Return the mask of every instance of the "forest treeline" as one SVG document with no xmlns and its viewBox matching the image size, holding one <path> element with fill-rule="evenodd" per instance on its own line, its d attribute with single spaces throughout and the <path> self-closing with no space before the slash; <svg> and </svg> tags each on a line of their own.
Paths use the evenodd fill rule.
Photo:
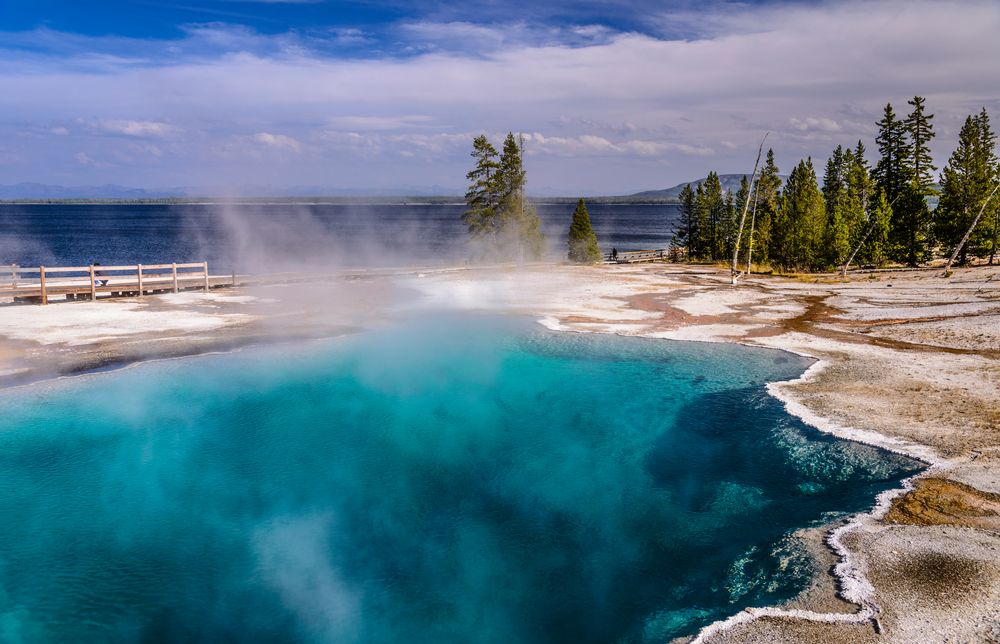
<svg viewBox="0 0 1000 644">
<path fill-rule="evenodd" d="M 997 138 L 985 109 L 966 118 L 956 147 L 935 186 L 935 171 L 928 145 L 934 136 L 933 114 L 928 114 L 923 96 L 907 101 L 911 112 L 901 119 L 887 103 L 876 139 L 878 159 L 874 167 L 869 166 L 864 145 L 860 140 L 852 147 L 837 146 L 826 163 L 821 184 L 811 157 L 798 163 L 783 182 L 770 149 L 763 168 L 752 184 L 745 176 L 736 194 L 723 190 L 718 174 L 712 171 L 703 183 L 685 186 L 680 194 L 681 218 L 672 235 L 675 252 L 685 248 L 690 261 L 720 261 L 732 258 L 744 205 L 749 213 L 739 247 L 740 263 L 768 264 L 780 270 L 828 270 L 848 263 L 881 266 L 891 262 L 915 266 L 938 255 L 952 254 L 1000 179 L 1000 167 L 996 152 Z M 960 265 L 975 257 L 996 261 L 1000 239 L 1000 199 L 993 198 L 959 256 Z M 936 195 L 939 204 L 932 210 L 928 201 Z"/>
</svg>

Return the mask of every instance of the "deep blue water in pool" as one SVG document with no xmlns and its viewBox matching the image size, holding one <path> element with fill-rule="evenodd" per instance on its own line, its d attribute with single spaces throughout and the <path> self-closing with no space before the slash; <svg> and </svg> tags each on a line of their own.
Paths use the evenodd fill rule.
<svg viewBox="0 0 1000 644">
<path fill-rule="evenodd" d="M 750 605 L 776 602 L 802 589 L 812 571 L 790 532 L 870 505 L 874 496 L 917 468 L 914 462 L 822 435 L 790 417 L 764 391 L 764 382 L 795 377 L 808 363 L 789 354 L 743 347 L 551 333 L 524 319 L 466 316 L 431 316 L 336 340 L 158 363 L 0 392 L 0 642 L 574 642 L 662 642 Z"/>
</svg>

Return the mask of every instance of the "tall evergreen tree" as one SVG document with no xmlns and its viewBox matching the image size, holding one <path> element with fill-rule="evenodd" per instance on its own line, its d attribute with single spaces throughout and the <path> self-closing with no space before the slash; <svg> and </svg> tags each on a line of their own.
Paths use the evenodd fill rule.
<svg viewBox="0 0 1000 644">
<path fill-rule="evenodd" d="M 696 226 L 698 233 L 689 255 L 692 259 L 699 260 L 710 259 L 712 239 L 711 230 L 711 212 L 703 183 L 696 184 L 694 201 Z"/>
<path fill-rule="evenodd" d="M 854 152 L 855 162 L 864 168 L 865 172 L 870 174 L 871 172 L 869 165 L 866 158 L 866 149 L 862 141 L 859 139 Z"/>
<path fill-rule="evenodd" d="M 911 144 L 912 134 L 909 130 L 908 123 L 896 117 L 891 105 L 887 103 L 882 120 L 878 121 L 879 133 L 876 139 L 881 157 L 873 172 L 877 185 L 884 190 L 892 208 L 892 220 L 890 224 L 890 252 L 892 257 L 913 266 L 923 260 L 927 250 L 929 212 L 920 183 L 915 174 L 914 159 L 914 148 Z M 928 119 L 922 115 L 922 99 L 919 108 L 920 117 L 914 117 L 914 122 L 922 122 L 920 140 L 925 144 L 932 135 Z M 920 171 L 926 171 L 926 164 Z M 929 164 L 929 155 L 926 159 Z"/>
<path fill-rule="evenodd" d="M 879 132 L 876 138 L 880 157 L 872 174 L 876 182 L 885 192 L 890 202 L 896 199 L 907 188 L 913 174 L 911 163 L 911 150 L 908 143 L 905 123 L 897 118 L 890 103 L 884 109 L 883 119 L 878 122 Z"/>
<path fill-rule="evenodd" d="M 526 175 L 523 166 L 518 142 L 512 133 L 508 133 L 504 140 L 497 170 L 497 178 L 499 190 L 499 201 L 504 210 L 506 216 L 513 216 L 520 203 L 526 179 Z"/>
<path fill-rule="evenodd" d="M 602 255 L 583 199 L 580 198 L 574 212 L 568 234 L 568 260 L 578 263 L 592 263 L 601 261 Z"/>
<path fill-rule="evenodd" d="M 498 175 L 501 223 L 504 233 L 504 245 L 503 254 L 519 261 L 540 259 L 544 251 L 544 238 L 541 232 L 540 220 L 534 207 L 525 197 L 526 173 L 523 166 L 521 145 L 511 132 L 505 139 L 499 162 Z"/>
<path fill-rule="evenodd" d="M 826 165 L 822 190 L 827 209 L 832 210 L 837 201 L 846 187 L 847 164 L 845 158 L 843 147 L 839 144 L 831 156 L 828 160 Z"/>
<path fill-rule="evenodd" d="M 975 217 L 998 178 L 997 159 L 995 151 L 996 136 L 991 129 L 987 113 L 983 111 L 977 116 L 968 116 L 960 130 L 958 146 L 951 156 L 941 175 L 942 190 L 938 207 L 935 212 L 935 233 L 945 248 L 953 249 L 957 245 Z M 989 239 L 994 231 L 992 215 L 987 221 L 987 225 L 979 224 L 980 229 L 960 251 L 959 264 L 967 263 L 969 253 L 982 254 L 995 250 Z"/>
<path fill-rule="evenodd" d="M 736 230 L 738 226 L 737 217 L 737 211 L 732 191 L 726 191 L 723 207 L 721 213 L 719 228 L 720 234 L 720 246 L 718 259 L 730 258 L 733 254 L 733 247 L 735 243 L 736 234 Z"/>
<path fill-rule="evenodd" d="M 702 206 L 707 223 L 706 230 L 706 240 L 705 257 L 713 261 L 725 258 L 725 248 L 724 231 L 726 215 L 726 206 L 720 178 L 716 172 L 710 171 L 704 185 Z"/>
<path fill-rule="evenodd" d="M 850 220 L 854 218 L 850 210 L 854 205 L 848 193 L 848 178 L 854 164 L 854 154 L 849 149 L 846 153 L 839 144 L 827 162 L 822 189 L 827 216 L 821 252 L 817 258 L 832 266 L 838 266 L 843 264 L 851 250 L 850 243 Z"/>
<path fill-rule="evenodd" d="M 679 194 L 680 208 L 680 219 L 674 229 L 673 242 L 676 246 L 684 247 L 689 260 L 693 257 L 694 249 L 697 245 L 697 216 L 695 198 L 695 193 L 689 183 L 684 186 Z"/>
<path fill-rule="evenodd" d="M 770 245 L 774 223 L 780 209 L 782 181 L 779 170 L 775 162 L 773 149 L 768 149 L 765 165 L 758 179 L 757 192 L 757 211 L 753 241 L 753 255 L 761 260 L 767 261 L 770 257 Z"/>
<path fill-rule="evenodd" d="M 931 122 L 935 115 L 925 113 L 925 97 L 915 96 L 907 103 L 914 108 L 904 122 L 910 140 L 911 166 L 913 170 L 913 180 L 921 194 L 927 195 L 933 193 L 933 172 L 937 169 L 932 163 L 932 156 L 929 149 L 929 142 L 934 136 L 933 126 Z"/>
<path fill-rule="evenodd" d="M 865 150 L 860 140 L 857 146 L 853 152 L 849 151 L 844 157 L 847 165 L 846 186 L 846 191 L 842 208 L 848 231 L 849 247 L 854 249 L 873 233 L 869 231 L 869 227 L 875 223 L 871 219 L 876 195 L 875 190 L 864 155 Z M 866 255 L 862 255 L 862 260 L 868 259 Z"/>
<path fill-rule="evenodd" d="M 778 223 L 772 230 L 772 237 L 775 247 L 771 253 L 778 265 L 786 268 L 809 269 L 822 263 L 818 258 L 823 236 L 826 215 L 823 195 L 820 189 L 811 159 L 800 162 L 792 172 L 784 188 L 781 211 Z"/>
<path fill-rule="evenodd" d="M 866 262 L 879 266 L 884 265 L 888 258 L 889 229 L 892 216 L 892 209 L 884 190 L 877 188 L 875 197 L 872 203 L 868 223 L 869 228 L 862 249 Z"/>
<path fill-rule="evenodd" d="M 986 205 L 986 209 L 979 234 L 975 237 L 974 242 L 981 254 L 988 254 L 990 266 L 995 262 L 1000 244 L 1000 199 L 995 198 Z M 980 142 L 979 147 L 982 162 L 985 167 L 987 178 L 987 182 L 991 187 L 1000 181 L 1000 163 L 996 154 L 997 134 L 992 130 L 986 109 L 982 108 L 977 118 Z"/>
<path fill-rule="evenodd" d="M 497 159 L 497 151 L 484 134 L 474 138 L 472 156 L 475 160 L 475 166 L 466 176 L 471 183 L 465 195 L 467 208 L 462 218 L 474 240 L 479 240 L 496 236 L 500 229 L 498 209 L 500 199 L 497 172 L 499 165 Z"/>
</svg>

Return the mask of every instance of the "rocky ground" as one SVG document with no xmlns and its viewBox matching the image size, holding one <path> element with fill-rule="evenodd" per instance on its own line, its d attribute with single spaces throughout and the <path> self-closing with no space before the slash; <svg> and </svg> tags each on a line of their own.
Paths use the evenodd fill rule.
<svg viewBox="0 0 1000 644">
<path fill-rule="evenodd" d="M 962 268 L 946 279 L 937 271 L 899 271 L 799 278 L 750 277 L 731 287 L 728 272 L 715 268 L 657 264 L 589 267 L 554 266 L 432 271 L 331 279 L 320 282 L 265 286 L 110 301 L 0 307 L 0 384 L 15 384 L 140 360 L 347 332 L 414 309 L 448 308 L 528 313 L 554 329 L 708 341 L 741 342 L 785 349 L 820 359 L 800 380 L 770 386 L 791 411 L 823 430 L 918 457 L 932 466 L 903 492 L 885 497 L 872 512 L 845 525 L 801 535 L 816 553 L 818 575 L 807 592 L 784 607 L 749 610 L 698 635 L 703 642 L 914 642 L 1000 642 L 1000 267 Z M 827 572 L 836 564 L 840 580 Z"/>
</svg>

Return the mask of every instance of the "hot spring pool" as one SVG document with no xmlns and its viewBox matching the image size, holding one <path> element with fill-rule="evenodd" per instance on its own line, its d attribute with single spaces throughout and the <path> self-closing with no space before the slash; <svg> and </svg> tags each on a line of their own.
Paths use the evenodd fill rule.
<svg viewBox="0 0 1000 644">
<path fill-rule="evenodd" d="M 809 363 L 788 353 L 743 347 L 548 332 L 527 319 L 477 316 L 431 316 L 336 340 L 153 363 L 109 373 L 38 384 L 0 393 L 0 640 L 7 642 L 141 642 L 178 641 L 421 643 L 462 642 L 663 642 L 751 605 L 774 603 L 796 594 L 811 577 L 809 562 L 789 533 L 870 506 L 875 495 L 917 469 L 916 462 L 820 434 L 788 415 L 764 390 L 765 382 L 797 377 Z"/>
</svg>

